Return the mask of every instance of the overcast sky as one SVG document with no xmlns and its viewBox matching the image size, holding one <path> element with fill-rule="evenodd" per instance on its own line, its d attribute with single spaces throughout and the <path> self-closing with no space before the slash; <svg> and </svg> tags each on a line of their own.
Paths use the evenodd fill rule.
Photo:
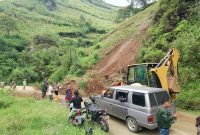
<svg viewBox="0 0 200 135">
<path fill-rule="evenodd" d="M 104 0 L 105 2 L 116 6 L 127 6 L 128 4 L 127 0 Z"/>
</svg>

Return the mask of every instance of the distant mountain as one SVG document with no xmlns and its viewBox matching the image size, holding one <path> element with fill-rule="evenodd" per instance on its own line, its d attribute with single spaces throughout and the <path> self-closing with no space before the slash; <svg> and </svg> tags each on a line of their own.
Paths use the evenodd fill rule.
<svg viewBox="0 0 200 135">
<path fill-rule="evenodd" d="M 0 81 L 10 82 L 13 79 L 20 83 L 23 78 L 27 78 L 29 82 L 41 81 L 44 77 L 50 77 L 51 81 L 62 80 L 67 74 L 71 74 L 75 76 L 81 76 L 92 64 L 96 62 L 98 58 L 95 52 L 89 53 L 88 50 L 93 46 L 97 44 L 99 38 L 111 30 L 116 25 L 113 20 L 115 19 L 118 8 L 105 3 L 101 0 L 5 0 L 0 3 L 0 58 Z M 92 59 L 89 64 L 82 62 L 86 59 Z"/>
</svg>

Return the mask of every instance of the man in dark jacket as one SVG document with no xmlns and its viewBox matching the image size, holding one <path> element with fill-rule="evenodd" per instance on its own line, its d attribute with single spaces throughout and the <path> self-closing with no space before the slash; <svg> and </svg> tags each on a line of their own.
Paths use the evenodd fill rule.
<svg viewBox="0 0 200 135">
<path fill-rule="evenodd" d="M 170 129 L 172 122 L 173 124 L 173 120 L 176 118 L 176 114 L 175 114 L 172 116 L 170 112 L 167 109 L 171 106 L 171 102 L 170 99 L 164 98 L 163 97 L 162 102 L 163 103 L 162 107 L 159 108 L 156 114 L 157 123 L 160 131 L 160 135 L 169 135 L 169 127 Z"/>
<path fill-rule="evenodd" d="M 75 96 L 71 99 L 70 104 L 72 104 L 72 108 L 69 114 L 69 116 L 68 120 L 70 120 L 71 117 L 73 112 L 77 110 L 80 110 L 81 108 L 81 102 L 83 102 L 83 100 L 81 96 L 79 96 L 79 92 L 76 90 L 74 93 Z"/>
<path fill-rule="evenodd" d="M 44 98 L 46 95 L 47 90 L 46 89 L 44 83 L 45 82 L 42 82 L 41 87 L 42 94 L 42 98 Z"/>
<path fill-rule="evenodd" d="M 76 109 L 81 109 L 81 103 L 83 100 L 81 96 L 79 96 L 79 92 L 76 90 L 74 93 L 75 96 L 71 99 L 70 103 L 74 104 L 73 105 L 73 108 Z"/>
</svg>

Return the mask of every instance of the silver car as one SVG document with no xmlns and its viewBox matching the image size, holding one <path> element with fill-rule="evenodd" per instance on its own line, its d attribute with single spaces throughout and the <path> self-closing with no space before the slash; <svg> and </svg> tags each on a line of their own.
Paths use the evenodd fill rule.
<svg viewBox="0 0 200 135">
<path fill-rule="evenodd" d="M 126 121 L 128 127 L 131 132 L 136 132 L 140 130 L 144 127 L 151 130 L 156 128 L 158 127 L 156 121 L 156 112 L 158 107 L 162 105 L 162 99 L 165 98 L 171 98 L 168 93 L 164 90 L 160 88 L 141 87 L 128 85 L 126 86 L 120 86 L 112 87 L 108 90 L 102 95 L 98 96 L 95 96 L 95 101 L 99 107 L 103 109 L 107 109 L 108 114 L 112 115 Z M 173 114 L 177 111 L 174 104 L 172 102 L 172 106 L 168 110 Z"/>
</svg>

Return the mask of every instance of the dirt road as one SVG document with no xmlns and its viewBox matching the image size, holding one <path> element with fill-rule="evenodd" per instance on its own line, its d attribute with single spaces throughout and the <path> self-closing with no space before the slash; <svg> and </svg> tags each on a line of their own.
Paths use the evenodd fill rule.
<svg viewBox="0 0 200 135">
<path fill-rule="evenodd" d="M 195 116 L 193 116 L 190 114 L 189 114 L 182 112 L 178 112 L 178 119 L 176 123 L 174 124 L 173 125 L 170 131 L 170 135 L 196 135 L 195 122 Z M 109 120 L 108 120 L 110 128 L 109 135 L 159 135 L 159 133 L 158 129 L 156 130 L 152 130 L 144 129 L 138 133 L 131 133 L 126 126 L 126 123 L 123 121 L 117 118 L 110 116 Z M 23 86 L 17 86 L 16 88 L 16 92 L 19 93 L 30 95 L 32 95 L 35 93 L 41 94 L 40 93 L 40 91 L 35 90 L 33 87 L 29 86 L 27 86 L 25 90 L 23 90 Z M 64 99 L 64 95 L 59 95 L 60 99 Z"/>
<path fill-rule="evenodd" d="M 170 131 L 170 135 L 196 135 L 195 122 L 195 117 L 191 115 L 182 112 L 178 112 L 178 119 L 176 123 L 172 125 L 172 127 Z M 143 130 L 138 133 L 131 133 L 126 126 L 126 123 L 123 121 L 114 117 L 110 117 L 109 122 L 110 127 L 110 131 L 109 134 L 112 135 L 159 135 L 159 133 L 158 129 L 154 130 L 143 129 Z"/>
</svg>

